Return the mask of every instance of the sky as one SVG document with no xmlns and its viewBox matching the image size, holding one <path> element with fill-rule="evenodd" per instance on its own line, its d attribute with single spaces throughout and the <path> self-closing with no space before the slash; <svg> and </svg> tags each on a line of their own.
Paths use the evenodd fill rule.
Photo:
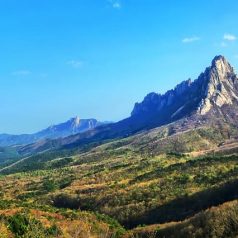
<svg viewBox="0 0 238 238">
<path fill-rule="evenodd" d="M 35 132 L 51 125 L 63 122 L 77 115 L 81 118 L 95 118 L 102 121 L 116 121 L 128 117 L 133 108 L 135 102 L 141 102 L 145 95 L 151 92 L 163 93 L 173 88 L 180 82 L 189 78 L 194 79 L 210 64 L 215 55 L 224 55 L 234 67 L 238 69 L 238 0 L 232 0 L 138 0 L 42 0 L 38 1 L 28 0 L 0 0 L 0 133 L 8 133 L 15 134 Z"/>
</svg>

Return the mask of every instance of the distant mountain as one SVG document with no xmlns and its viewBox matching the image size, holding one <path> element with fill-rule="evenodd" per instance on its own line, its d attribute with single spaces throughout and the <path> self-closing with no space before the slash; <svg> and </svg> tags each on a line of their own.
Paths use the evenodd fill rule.
<svg viewBox="0 0 238 238">
<path fill-rule="evenodd" d="M 33 134 L 12 135 L 6 134 L 0 134 L 0 146 L 22 145 L 36 142 L 40 140 L 47 139 L 54 139 L 58 138 L 65 137 L 79 133 L 85 132 L 88 130 L 94 129 L 98 126 L 106 124 L 106 122 L 100 122 L 95 119 L 80 119 L 77 115 L 77 117 L 71 119 L 63 123 L 57 125 L 53 125 L 43 130 Z"/>
<path fill-rule="evenodd" d="M 173 90 L 170 90 L 163 95 L 155 93 L 148 94 L 141 103 L 136 103 L 130 117 L 116 123 L 101 126 L 89 131 L 58 140 L 51 141 L 47 141 L 43 144 L 34 144 L 20 149 L 24 153 L 29 153 L 29 151 L 40 151 L 47 148 L 55 149 L 60 148 L 72 148 L 82 146 L 91 143 L 100 143 L 105 140 L 129 136 L 144 130 L 150 129 L 171 123 L 175 123 L 171 132 L 182 131 L 207 124 L 207 125 L 226 122 L 238 127 L 237 115 L 238 117 L 238 79 L 234 70 L 223 56 L 216 56 L 209 67 L 194 81 L 190 80 L 185 81 L 176 86 Z"/>
<path fill-rule="evenodd" d="M 51 139 L 55 138 L 64 137 L 71 135 L 84 132 L 95 128 L 98 126 L 105 124 L 105 122 L 100 122 L 95 119 L 80 119 L 77 115 L 77 117 L 71 119 L 63 123 L 56 125 L 51 126 L 46 129 L 39 132 L 35 134 L 37 137 L 42 138 L 46 138 Z"/>
</svg>

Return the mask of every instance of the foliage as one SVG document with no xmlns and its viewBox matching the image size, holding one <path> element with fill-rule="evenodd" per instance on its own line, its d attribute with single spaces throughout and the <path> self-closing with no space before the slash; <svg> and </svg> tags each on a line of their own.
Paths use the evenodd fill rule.
<svg viewBox="0 0 238 238">
<path fill-rule="evenodd" d="M 10 230 L 18 237 L 18 236 L 20 237 L 27 233 L 27 230 L 28 232 L 30 222 L 28 217 L 26 215 L 20 214 L 16 214 L 14 215 L 8 219 L 9 225 Z"/>
<path fill-rule="evenodd" d="M 226 203 L 216 208 L 213 208 L 206 211 L 198 214 L 192 218 L 183 222 L 181 222 L 163 229 L 158 229 L 158 237 L 185 238 L 200 238 L 207 237 L 226 238 L 237 237 L 238 233 L 238 202 L 237 200 L 233 202 Z"/>
<path fill-rule="evenodd" d="M 91 234 L 98 238 L 101 233 L 107 238 L 119 237 L 129 234 L 123 227 L 130 229 L 144 229 L 144 238 L 151 233 L 154 237 L 158 234 L 172 234 L 170 230 L 166 230 L 160 226 L 158 231 L 154 229 L 147 232 L 150 226 L 158 223 L 166 225 L 170 222 L 176 222 L 176 229 L 180 230 L 178 225 L 179 221 L 189 230 L 190 225 L 195 227 L 191 230 L 208 229 L 201 223 L 204 219 L 208 225 L 210 221 L 199 215 L 201 219 L 196 218 L 198 222 L 193 224 L 191 218 L 214 206 L 218 207 L 225 202 L 232 201 L 238 197 L 238 156 L 233 147 L 232 154 L 226 151 L 212 152 L 217 145 L 223 146 L 223 142 L 230 134 L 225 129 L 207 128 L 200 128 L 196 130 L 190 130 L 180 134 L 175 134 L 164 128 L 122 139 L 111 141 L 105 144 L 96 146 L 88 145 L 82 150 L 75 149 L 64 151 L 49 152 L 35 155 L 3 170 L 0 179 L 0 185 L 1 195 L 0 208 L 13 210 L 21 207 L 54 213 L 54 216 L 47 217 L 48 227 L 37 216 L 21 213 L 27 220 L 7 217 L 13 220 L 14 227 L 21 227 L 26 228 L 25 234 L 36 233 L 38 237 L 62 236 L 90 237 Z M 234 221 L 228 222 L 229 214 L 227 213 L 227 227 L 232 226 Z M 213 220 L 216 220 L 219 213 L 214 213 Z M 201 150 L 211 150 L 205 154 Z M 194 157 L 193 151 L 198 151 Z M 11 228 L 12 233 L 16 229 Z M 166 137 L 169 132 L 170 136 Z"/>
</svg>

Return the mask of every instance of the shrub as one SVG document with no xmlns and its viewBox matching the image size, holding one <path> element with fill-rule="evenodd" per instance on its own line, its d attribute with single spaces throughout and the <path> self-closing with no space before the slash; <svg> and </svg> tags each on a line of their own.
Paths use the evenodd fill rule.
<svg viewBox="0 0 238 238">
<path fill-rule="evenodd" d="M 47 192 L 49 192 L 54 191 L 57 187 L 54 181 L 50 179 L 45 179 L 42 185 L 44 191 L 45 190 Z"/>
<path fill-rule="evenodd" d="M 46 233 L 49 235 L 51 235 L 55 237 L 61 234 L 61 230 L 55 225 L 57 224 L 55 224 L 53 225 L 46 230 Z"/>
<path fill-rule="evenodd" d="M 22 214 L 16 214 L 14 215 L 8 219 L 9 225 L 10 230 L 17 236 L 22 236 L 28 231 L 29 227 L 29 219 L 26 215 Z"/>
</svg>

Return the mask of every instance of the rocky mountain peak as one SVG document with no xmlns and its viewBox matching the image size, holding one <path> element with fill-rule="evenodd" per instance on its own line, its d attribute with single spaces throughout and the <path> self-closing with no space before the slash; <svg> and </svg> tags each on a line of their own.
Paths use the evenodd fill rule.
<svg viewBox="0 0 238 238">
<path fill-rule="evenodd" d="M 213 60 L 210 69 L 210 81 L 212 81 L 214 85 L 215 84 L 223 83 L 225 81 L 228 83 L 232 84 L 234 83 L 234 79 L 237 78 L 235 72 L 233 68 L 225 58 L 224 56 L 216 56 Z"/>
<path fill-rule="evenodd" d="M 77 117 L 71 119 L 72 121 L 72 126 L 75 127 L 79 126 L 80 125 L 80 121 L 81 121 L 79 116 L 75 116 Z"/>
<path fill-rule="evenodd" d="M 226 104 L 233 104 L 234 99 L 238 100 L 237 81 L 237 77 L 233 69 L 224 56 L 216 56 L 213 60 L 211 66 L 200 77 L 204 82 L 205 92 L 201 102 L 198 108 L 198 113 L 204 115 L 211 110 L 212 107 L 215 106 L 221 107 Z"/>
<path fill-rule="evenodd" d="M 157 117 L 159 120 L 168 122 L 196 113 L 200 115 L 205 115 L 214 108 L 218 112 L 223 105 L 231 105 L 234 101 L 238 102 L 238 79 L 233 68 L 225 58 L 224 56 L 219 55 L 214 58 L 211 64 L 197 79 L 193 81 L 189 79 L 180 83 L 173 89 L 168 91 L 164 94 L 151 93 L 147 95 L 141 103 L 136 103 L 131 115 L 134 117 L 143 118 L 148 118 Z"/>
<path fill-rule="evenodd" d="M 218 56 L 217 56 L 213 59 L 211 69 L 217 72 L 219 76 L 225 77 L 229 73 L 234 73 L 234 71 L 230 64 L 228 62 L 225 58 L 225 57 L 220 55 Z"/>
</svg>

